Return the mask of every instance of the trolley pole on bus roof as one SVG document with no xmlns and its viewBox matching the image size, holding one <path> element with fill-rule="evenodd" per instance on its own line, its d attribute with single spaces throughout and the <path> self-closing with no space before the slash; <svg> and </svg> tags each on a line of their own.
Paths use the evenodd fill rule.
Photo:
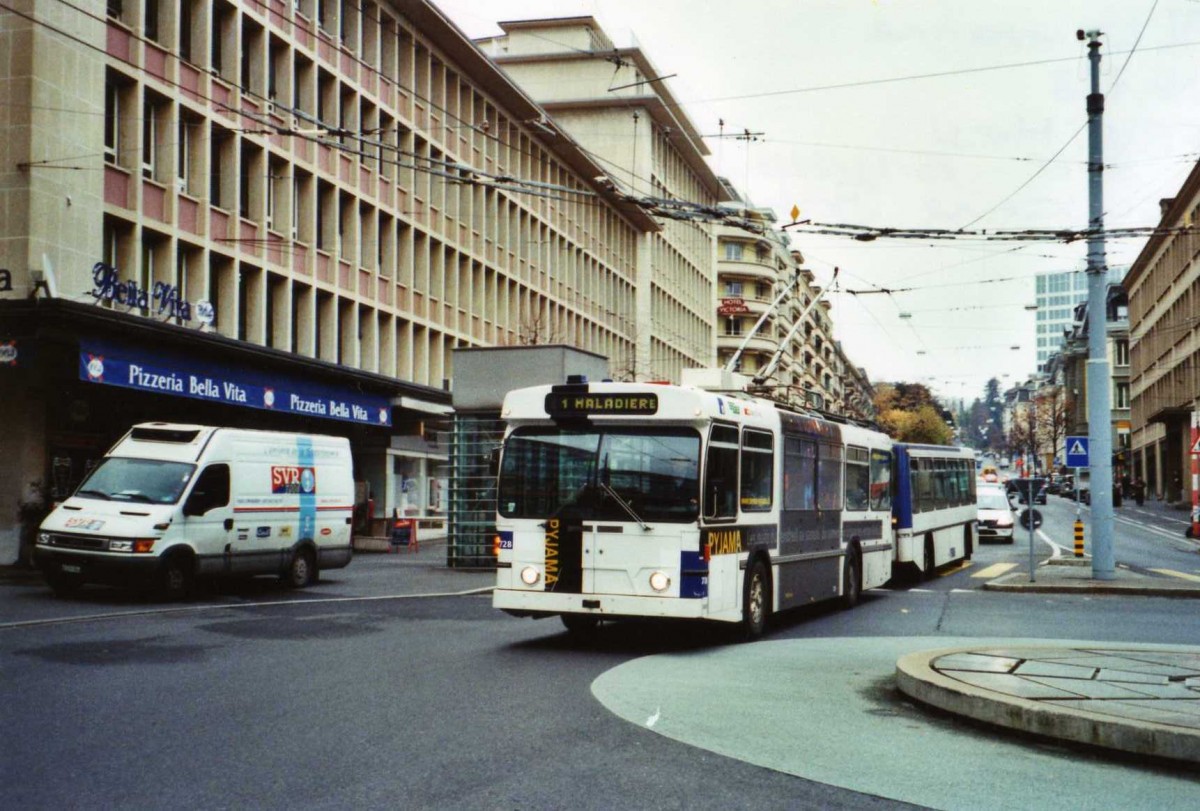
<svg viewBox="0 0 1200 811">
<path fill-rule="evenodd" d="M 1090 483 L 1092 538 L 1092 576 L 1098 580 L 1112 580 L 1115 575 L 1113 536 L 1112 439 L 1110 397 L 1110 373 L 1107 357 L 1107 274 L 1103 228 L 1103 175 L 1102 123 L 1104 100 L 1099 81 L 1101 32 L 1078 30 L 1077 39 L 1088 41 L 1090 69 L 1090 92 L 1087 98 L 1089 152 L 1088 159 L 1089 212 L 1087 250 L 1088 308 L 1087 408 L 1090 442 Z"/>
</svg>

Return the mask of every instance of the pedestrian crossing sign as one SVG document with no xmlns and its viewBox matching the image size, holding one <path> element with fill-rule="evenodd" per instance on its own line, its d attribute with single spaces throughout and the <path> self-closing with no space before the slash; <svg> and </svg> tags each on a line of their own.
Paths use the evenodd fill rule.
<svg viewBox="0 0 1200 811">
<path fill-rule="evenodd" d="M 1192 445 L 1190 451 L 1191 454 L 1200 454 L 1200 437 L 1199 435 Z"/>
<path fill-rule="evenodd" d="M 1068 436 L 1066 439 L 1066 463 L 1068 467 L 1089 467 L 1089 436 Z"/>
</svg>

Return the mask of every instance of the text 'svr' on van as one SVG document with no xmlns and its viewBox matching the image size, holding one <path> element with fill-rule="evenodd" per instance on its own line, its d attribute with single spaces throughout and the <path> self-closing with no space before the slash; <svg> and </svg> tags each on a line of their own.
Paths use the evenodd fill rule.
<svg viewBox="0 0 1200 811">
<path fill-rule="evenodd" d="M 153 587 L 167 599 L 184 596 L 198 576 L 278 575 L 288 586 L 303 587 L 316 581 L 321 570 L 345 567 L 352 558 L 353 469 L 349 443 L 346 438 L 166 423 L 136 424 L 106 455 L 70 498 L 56 507 L 40 526 L 35 552 L 36 562 L 50 586 L 58 593 L 69 593 L 90 582 Z"/>
</svg>

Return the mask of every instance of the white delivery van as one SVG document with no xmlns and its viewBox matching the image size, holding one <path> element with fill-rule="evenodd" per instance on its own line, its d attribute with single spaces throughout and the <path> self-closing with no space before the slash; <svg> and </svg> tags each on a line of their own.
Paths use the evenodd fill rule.
<svg viewBox="0 0 1200 811">
<path fill-rule="evenodd" d="M 275 573 L 293 588 L 315 582 L 321 569 L 346 567 L 352 556 L 353 471 L 349 442 L 346 438 L 166 423 L 147 423 L 134 426 L 106 455 L 70 498 L 56 507 L 40 527 L 34 555 L 49 585 L 60 593 L 72 592 L 87 582 L 153 585 L 169 599 L 186 594 L 196 576 L 244 576 Z"/>
</svg>

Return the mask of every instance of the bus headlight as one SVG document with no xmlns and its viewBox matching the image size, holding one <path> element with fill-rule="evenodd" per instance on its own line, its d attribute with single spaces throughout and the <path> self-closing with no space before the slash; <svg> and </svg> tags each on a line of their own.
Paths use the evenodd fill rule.
<svg viewBox="0 0 1200 811">
<path fill-rule="evenodd" d="M 538 569 L 532 566 L 527 566 L 522 569 L 520 575 L 522 582 L 529 586 L 535 585 L 540 580 L 540 573 Z"/>
<path fill-rule="evenodd" d="M 649 576 L 649 582 L 652 589 L 657 592 L 662 592 L 667 590 L 670 586 L 670 580 L 669 576 L 662 572 L 656 571 Z"/>
</svg>

